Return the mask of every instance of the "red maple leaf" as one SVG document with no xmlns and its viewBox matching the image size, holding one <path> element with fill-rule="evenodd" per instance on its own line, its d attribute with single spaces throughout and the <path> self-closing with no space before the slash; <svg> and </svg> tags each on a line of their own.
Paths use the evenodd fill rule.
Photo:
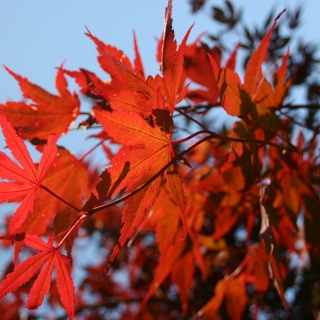
<svg viewBox="0 0 320 320">
<path fill-rule="evenodd" d="M 199 36 L 194 43 L 186 47 L 185 54 L 185 59 L 184 66 L 187 77 L 192 81 L 200 85 L 201 87 L 194 89 L 188 90 L 187 97 L 196 103 L 201 103 L 205 101 L 213 104 L 217 103 L 219 96 L 219 90 L 218 86 L 217 81 L 213 80 L 214 76 L 213 71 L 210 64 L 210 60 L 208 58 L 208 54 L 210 54 L 216 62 L 217 65 L 220 66 L 221 58 L 221 51 L 218 47 L 214 47 L 210 48 L 205 44 L 200 41 L 201 36 Z"/>
<path fill-rule="evenodd" d="M 100 64 L 103 70 L 109 74 L 111 78 L 111 82 L 103 85 L 93 75 L 89 75 L 93 86 L 90 90 L 106 99 L 113 109 L 123 109 L 123 105 L 125 105 L 125 109 L 135 111 L 150 117 L 152 106 L 152 99 L 155 93 L 155 89 L 161 84 L 162 78 L 158 76 L 154 79 L 150 76 L 146 79 L 144 78 L 143 71 L 137 69 L 142 67 L 139 61 L 139 55 L 136 48 L 136 59 L 135 61 L 138 65 L 133 68 L 129 59 L 124 55 L 122 51 L 104 43 L 96 37 L 91 34 L 88 29 L 88 35 L 94 42 L 97 46 L 97 49 L 100 54 L 98 58 Z M 83 75 L 76 72 L 71 74 L 70 75 L 76 78 L 76 82 L 84 84 Z M 88 77 L 88 73 L 84 76 Z"/>
<path fill-rule="evenodd" d="M 178 49 L 172 27 L 172 1 L 169 1 L 165 17 L 165 28 L 162 42 L 161 57 L 163 77 L 158 75 L 154 78 L 149 76 L 146 81 L 139 71 L 141 65 L 136 61 L 137 66 L 133 69 L 127 58 L 123 58 L 115 48 L 106 45 L 89 32 L 88 36 L 97 44 L 100 55 L 98 59 L 104 70 L 111 75 L 112 83 L 117 86 L 119 92 L 102 92 L 93 88 L 93 92 L 106 98 L 112 110 L 111 112 L 97 106 L 93 108 L 97 121 L 104 126 L 104 129 L 113 140 L 125 146 L 111 161 L 112 167 L 103 174 L 105 180 L 104 185 L 109 184 L 108 188 L 104 187 L 104 195 L 96 189 L 92 194 L 100 203 L 114 196 L 125 189 L 127 194 L 139 187 L 158 174 L 160 170 L 170 163 L 176 154 L 171 146 L 172 126 L 172 114 L 176 105 L 186 93 L 187 87 L 182 89 L 185 78 L 183 68 L 185 46 L 191 27 L 188 31 Z M 133 234 L 145 218 L 159 193 L 163 174 L 157 177 L 142 190 L 125 201 L 126 206 L 124 210 L 122 219 L 123 225 L 119 241 L 109 260 L 113 261 L 118 251 Z M 181 178 L 175 166 L 171 165 L 165 173 L 170 193 L 180 212 L 186 236 L 186 217 L 185 200 Z M 88 200 L 86 210 L 93 209 Z"/>
<path fill-rule="evenodd" d="M 98 60 L 102 69 L 108 73 L 111 77 L 111 82 L 106 85 L 110 88 L 104 92 L 101 83 L 90 73 L 90 80 L 93 79 L 92 84 L 98 86 L 90 89 L 95 93 L 105 98 L 113 109 L 122 109 L 131 110 L 147 116 L 151 115 L 155 91 L 159 88 L 162 95 L 166 97 L 166 103 L 171 114 L 174 111 L 175 105 L 183 99 L 187 91 L 187 86 L 183 87 L 185 79 L 184 71 L 183 67 L 184 63 L 184 54 L 188 37 L 192 27 L 187 32 L 178 49 L 172 25 L 172 1 L 169 1 L 165 16 L 165 27 L 163 37 L 159 44 L 159 50 L 158 55 L 161 62 L 161 66 L 163 77 L 157 75 L 154 79 L 151 75 L 145 79 L 140 56 L 135 37 L 134 40 L 136 59 L 134 61 L 134 66 L 122 51 L 104 43 L 89 32 L 89 29 L 87 35 L 96 43 L 99 54 Z M 76 78 L 77 82 L 83 86 L 87 83 L 88 73 L 68 72 L 68 74 Z"/>
<path fill-rule="evenodd" d="M 80 106 L 80 102 L 76 94 L 71 94 L 67 89 L 68 84 L 63 73 L 61 64 L 56 76 L 56 87 L 60 96 L 53 95 L 37 85 L 32 83 L 27 79 L 15 73 L 5 66 L 5 68 L 18 82 L 24 97 L 33 101 L 31 102 L 14 102 L 10 101 L 5 104 L 0 104 L 0 111 L 5 114 L 8 120 L 12 123 L 14 127 L 19 128 L 18 133 L 25 139 L 31 140 L 33 138 L 37 138 L 42 140 L 46 140 L 49 134 L 54 132 L 58 137 L 67 132 L 70 125 L 76 118 L 79 114 Z"/>
<path fill-rule="evenodd" d="M 53 237 L 48 237 L 48 243 L 46 243 L 39 237 L 35 235 L 26 234 L 23 241 L 25 245 L 42 252 L 30 257 L 16 266 L 12 273 L 8 274 L 1 284 L 0 291 L 0 299 L 1 299 L 10 292 L 13 292 L 26 283 L 42 268 L 29 294 L 29 298 L 26 307 L 29 309 L 33 309 L 37 308 L 41 305 L 45 295 L 49 292 L 53 268 L 55 267 L 58 288 L 63 305 L 65 308 L 70 319 L 73 319 L 75 310 L 75 299 L 73 282 L 66 265 L 69 261 L 67 257 L 61 254 L 58 249 L 53 246 Z"/>
<path fill-rule="evenodd" d="M 218 281 L 215 288 L 215 294 L 211 300 L 207 302 L 207 303 L 197 314 L 203 319 L 215 319 L 223 302 L 224 300 L 226 305 L 226 310 L 231 319 L 239 320 L 242 319 L 243 314 L 247 302 L 247 298 L 245 288 L 246 283 L 245 275 L 241 275 L 236 278 L 226 278 Z"/>
<path fill-rule="evenodd" d="M 42 182 L 42 186 L 49 188 L 52 192 L 75 207 L 81 207 L 83 202 L 83 197 L 87 198 L 88 192 L 87 188 L 88 180 L 88 176 L 83 164 L 79 159 L 63 148 L 58 148 L 58 152 L 56 157 L 45 178 Z M 55 214 L 54 230 L 56 235 L 68 229 L 78 215 L 78 212 L 60 201 L 58 198 L 49 195 L 47 191 L 41 188 L 37 192 L 35 198 L 33 214 L 29 215 L 20 228 L 19 232 L 31 233 L 33 234 L 42 235 L 46 232 L 48 225 L 52 220 Z"/>
<path fill-rule="evenodd" d="M 195 237 L 188 237 L 182 240 L 184 231 L 180 228 L 176 232 L 174 242 L 168 245 L 165 251 L 161 253 L 160 257 L 153 280 L 147 293 L 144 297 L 143 303 L 147 302 L 167 277 L 171 273 L 172 282 L 177 285 L 180 297 L 183 304 L 183 314 L 186 314 L 188 307 L 188 293 L 195 270 L 195 260 L 204 276 L 206 276 L 204 266 L 203 256 L 200 250 L 199 243 Z"/>
<path fill-rule="evenodd" d="M 177 49 L 177 43 L 175 39 L 175 34 L 173 29 L 172 8 L 172 0 L 168 0 L 168 5 L 165 14 L 165 25 L 163 37 L 159 44 L 158 56 L 160 62 L 163 75 L 163 86 L 161 91 L 166 98 L 169 107 L 169 111 L 173 112 L 175 105 L 183 99 L 187 91 L 187 85 L 183 89 L 183 84 L 185 80 L 185 76 L 183 67 L 184 65 L 184 56 L 187 40 L 193 26 L 191 26 L 185 35 L 179 47 Z"/>
<path fill-rule="evenodd" d="M 154 118 L 154 123 L 150 124 L 138 113 L 131 111 L 123 111 L 115 110 L 111 112 L 96 108 L 94 108 L 96 119 L 103 125 L 105 130 L 111 138 L 127 147 L 121 150 L 111 161 L 112 167 L 107 170 L 110 181 L 109 189 L 107 193 L 109 198 L 125 189 L 127 193 L 131 192 L 153 177 L 167 164 L 171 161 L 174 156 L 174 152 L 170 141 L 172 133 L 164 128 L 170 128 L 172 120 L 166 107 L 164 99 L 158 89 L 156 93 L 153 112 Z M 163 174 L 153 181 L 145 188 L 125 201 L 126 206 L 124 210 L 122 219 L 123 225 L 118 245 L 111 256 L 110 260 L 113 261 L 120 248 L 122 247 L 128 238 L 130 238 L 145 218 L 159 193 Z M 184 195 L 180 176 L 173 165 L 166 172 L 167 181 L 170 192 L 180 211 L 186 233 L 186 219 Z"/>
<path fill-rule="evenodd" d="M 12 127 L 3 114 L 0 114 L 0 122 L 6 142 L 11 152 L 20 165 L 10 159 L 7 155 L 0 151 L 0 178 L 11 182 L 0 182 L 0 202 L 9 201 L 23 201 L 11 219 L 7 232 L 10 234 L 14 234 L 24 221 L 27 218 L 28 212 L 33 210 L 33 205 L 36 193 L 41 186 L 41 182 L 45 177 L 47 172 L 54 160 L 57 151 L 56 144 L 56 134 L 49 135 L 48 144 L 45 146 L 43 154 L 38 167 L 35 166 L 26 147 L 21 138 L 17 136 L 16 132 Z"/>
</svg>

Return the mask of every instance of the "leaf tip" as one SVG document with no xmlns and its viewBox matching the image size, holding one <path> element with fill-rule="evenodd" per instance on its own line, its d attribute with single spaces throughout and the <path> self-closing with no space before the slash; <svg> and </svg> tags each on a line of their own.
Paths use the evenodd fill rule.
<svg viewBox="0 0 320 320">
<path fill-rule="evenodd" d="M 286 8 L 284 8 L 277 16 L 275 19 L 276 21 L 286 12 Z"/>
<path fill-rule="evenodd" d="M 105 274 L 107 275 L 112 266 L 112 262 L 109 262 L 107 265 L 106 269 L 105 270 Z"/>
</svg>

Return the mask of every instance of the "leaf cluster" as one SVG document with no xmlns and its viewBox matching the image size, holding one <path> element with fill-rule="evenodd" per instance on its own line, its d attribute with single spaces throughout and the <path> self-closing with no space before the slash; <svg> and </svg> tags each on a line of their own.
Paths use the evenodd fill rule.
<svg viewBox="0 0 320 320">
<path fill-rule="evenodd" d="M 132 61 L 123 51 L 105 43 L 87 29 L 86 35 L 96 47 L 99 65 L 110 80 L 100 79 L 95 72 L 83 68 L 68 71 L 63 64 L 57 69 L 56 86 L 59 95 L 52 94 L 6 67 L 7 72 L 16 79 L 26 100 L 0 103 L 0 126 L 12 157 L 0 152 L 0 202 L 19 203 L 18 208 L 3 219 L 4 231 L 0 236 L 2 248 L 13 247 L 12 263 L 7 266 L 0 288 L 0 309 L 6 320 L 19 318 L 21 308 L 36 309 L 44 302 L 51 311 L 48 315 L 30 312 L 30 317 L 49 319 L 56 315 L 54 309 L 59 306 L 66 310 L 61 318 L 112 319 L 257 319 L 260 312 L 271 314 L 311 316 L 319 311 L 319 276 L 320 174 L 316 87 L 311 90 L 312 105 L 302 106 L 289 104 L 290 93 L 299 82 L 306 83 L 309 74 L 302 78 L 289 71 L 293 60 L 289 50 L 284 51 L 289 41 L 281 35 L 279 25 L 285 15 L 284 11 L 267 19 L 264 28 L 253 32 L 244 27 L 245 45 L 236 45 L 227 56 L 220 38 L 213 36 L 214 44 L 204 43 L 200 35 L 192 44 L 187 43 L 192 26 L 179 44 L 175 38 L 173 23 L 173 3 L 169 0 L 165 13 L 165 23 L 162 36 L 158 43 L 156 56 L 161 69 L 158 75 L 146 75 L 135 34 L 133 42 L 135 56 Z M 77 157 L 61 145 L 61 135 L 68 134 L 74 121 L 78 130 L 87 129 L 87 137 L 96 141 L 96 145 Z M 213 7 L 213 17 L 232 32 L 240 24 L 241 11 L 235 9 L 231 2 L 226 1 L 223 8 Z M 242 80 L 237 70 L 237 55 L 243 49 L 249 56 Z M 294 30 L 299 24 L 300 10 L 288 15 L 289 27 Z M 32 142 L 30 146 L 42 154 L 38 164 L 33 161 L 26 146 L 27 141 Z M 284 294 L 294 286 L 297 290 L 290 305 Z M 199 11 L 206 1 L 191 1 L 193 13 Z M 303 120 L 294 116 L 302 107 L 310 111 Z M 77 82 L 78 92 L 70 93 L 67 79 Z M 79 95 L 87 98 L 90 104 L 90 112 L 85 112 Z M 105 168 L 90 164 L 93 157 L 101 157 Z M 73 270 L 82 267 L 83 275 L 74 286 L 75 274 Z M 316 63 L 313 50 L 309 55 L 309 64 Z M 227 117 L 227 122 L 217 127 L 216 121 Z"/>
</svg>

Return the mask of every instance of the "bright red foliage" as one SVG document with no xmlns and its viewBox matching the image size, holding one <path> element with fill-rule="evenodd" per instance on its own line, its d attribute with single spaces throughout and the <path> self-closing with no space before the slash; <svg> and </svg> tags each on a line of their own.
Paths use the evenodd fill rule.
<svg viewBox="0 0 320 320">
<path fill-rule="evenodd" d="M 171 319 L 178 308 L 185 318 L 217 319 L 223 314 L 233 319 L 242 319 L 252 304 L 255 318 L 262 300 L 273 285 L 288 313 L 289 307 L 285 299 L 285 281 L 289 271 L 290 259 L 280 259 L 280 249 L 302 258 L 309 253 L 311 260 L 319 254 L 320 244 L 317 229 L 320 222 L 319 207 L 319 164 L 316 158 L 316 132 L 308 145 L 302 132 L 292 140 L 293 124 L 278 113 L 293 81 L 287 77 L 288 50 L 279 67 L 267 78 L 262 71 L 271 37 L 281 13 L 275 20 L 248 63 L 243 82 L 235 70 L 237 53 L 241 46 L 237 44 L 222 68 L 222 51 L 216 47 L 210 48 L 198 38 L 192 45 L 186 45 L 191 27 L 178 47 L 175 38 L 172 15 L 172 0 L 169 0 L 165 15 L 165 25 L 162 39 L 158 43 L 157 57 L 161 66 L 161 73 L 153 77 L 145 74 L 135 34 L 134 39 L 135 58 L 133 62 L 120 50 L 104 43 L 88 31 L 87 35 L 97 46 L 99 65 L 112 78 L 108 83 L 89 70 L 68 71 L 61 64 L 55 81 L 59 96 L 55 96 L 5 67 L 18 82 L 25 98 L 34 102 L 8 102 L 0 105 L 0 123 L 7 145 L 16 161 L 11 160 L 6 154 L 0 152 L 0 202 L 22 202 L 10 220 L 6 234 L 1 237 L 4 245 L 10 240 L 15 246 L 15 263 L 24 245 L 41 252 L 31 256 L 16 265 L 0 284 L 0 300 L 13 291 L 13 298 L 0 304 L 0 310 L 23 305 L 22 293 L 30 292 L 26 307 L 30 309 L 38 308 L 48 293 L 48 304 L 53 306 L 61 301 L 69 319 L 89 315 L 86 319 L 100 319 L 100 308 L 124 304 L 128 307 L 118 311 L 118 319 Z M 108 165 L 104 170 L 90 166 L 84 159 L 96 149 L 87 150 L 80 159 L 62 147 L 56 147 L 56 141 L 80 114 L 80 102 L 76 93 L 72 94 L 67 89 L 66 75 L 73 78 L 80 87 L 79 91 L 93 102 L 89 118 L 78 125 L 89 129 L 97 124 L 100 132 L 89 137 L 99 140 L 97 147 L 101 145 Z M 86 266 L 88 273 L 76 292 L 71 275 L 73 260 L 74 241 L 99 233 L 99 258 L 96 266 Z M 236 117 L 231 130 L 218 133 L 212 131 L 209 110 L 222 106 L 228 115 Z M 39 164 L 33 162 L 22 139 L 31 141 L 42 154 Z M 242 246 L 237 248 L 230 239 L 241 225 L 246 231 Z M 115 281 L 114 273 L 125 268 L 130 289 L 122 287 Z M 175 116 L 180 116 L 202 128 L 186 137 L 180 135 L 193 130 Z M 304 216 L 305 238 L 297 220 Z M 195 106 L 180 106 L 181 101 L 201 103 Z M 51 284 L 53 269 L 58 291 Z M 87 294 L 92 295 L 93 305 L 86 301 Z M 35 282 L 29 291 L 28 284 L 33 277 Z M 61 253 L 62 248 L 67 251 L 68 258 Z M 48 237 L 48 244 L 39 238 Z M 172 290 L 179 298 L 172 299 Z M 115 144 L 121 145 L 116 152 Z M 55 248 L 54 239 L 59 243 Z"/>
<path fill-rule="evenodd" d="M 57 151 L 56 144 L 56 136 L 53 134 L 49 136 L 47 145 L 44 149 L 42 157 L 37 169 L 35 166 L 21 138 L 18 137 L 15 131 L 7 121 L 4 115 L 0 113 L 0 122 L 3 134 L 9 147 L 11 152 L 22 167 L 19 166 L 14 162 L 5 154 L 1 152 L 0 155 L 0 167 L 1 165 L 0 178 L 7 180 L 13 180 L 16 182 L 2 182 L 0 185 L 0 202 L 11 200 L 11 201 L 24 196 L 24 198 L 20 206 L 11 220 L 8 229 L 8 234 L 15 234 L 27 217 L 29 211 L 33 211 L 33 204 L 36 193 L 40 186 L 54 160 Z"/>
<path fill-rule="evenodd" d="M 70 319 L 73 319 L 74 315 L 75 296 L 74 294 L 73 281 L 65 264 L 68 263 L 69 259 L 60 253 L 57 249 L 53 247 L 53 238 L 49 236 L 48 245 L 36 235 L 25 234 L 23 243 L 28 246 L 42 252 L 30 257 L 15 267 L 14 271 L 7 276 L 3 281 L 0 291 L 0 299 L 10 292 L 14 292 L 21 286 L 31 279 L 32 276 L 36 274 L 43 265 L 44 265 L 35 282 L 30 292 L 29 298 L 26 307 L 30 309 L 38 308 L 42 303 L 44 295 L 48 293 L 50 286 L 53 269 L 55 266 L 58 289 L 64 306 Z"/>
</svg>

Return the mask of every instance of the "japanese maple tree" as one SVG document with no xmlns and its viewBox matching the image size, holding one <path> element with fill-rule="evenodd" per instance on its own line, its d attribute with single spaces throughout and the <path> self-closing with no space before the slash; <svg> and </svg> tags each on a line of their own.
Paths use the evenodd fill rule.
<svg viewBox="0 0 320 320">
<path fill-rule="evenodd" d="M 10 155 L 0 152 L 0 202 L 18 202 L 17 210 L 3 220 L 7 230 L 1 236 L 1 247 L 14 247 L 14 253 L 0 286 L 0 309 L 4 319 L 17 319 L 22 306 L 32 310 L 44 303 L 49 311 L 45 318 L 55 318 L 55 306 L 60 305 L 69 319 L 257 319 L 259 311 L 270 312 L 266 307 L 271 292 L 277 303 L 271 313 L 279 310 L 291 315 L 293 307 L 286 299 L 286 289 L 294 287 L 295 273 L 309 270 L 313 277 L 313 305 L 307 310 L 319 315 L 319 258 L 320 240 L 318 229 L 320 225 L 319 134 L 318 105 L 314 103 L 303 107 L 313 111 L 307 119 L 299 119 L 289 113 L 301 107 L 286 102 L 297 79 L 288 48 L 279 57 L 270 51 L 279 22 L 286 14 L 284 10 L 269 21 L 267 29 L 247 59 L 243 77 L 236 71 L 238 52 L 250 48 L 239 42 L 226 56 L 222 46 L 205 44 L 201 35 L 193 44 L 188 42 L 191 26 L 180 43 L 176 41 L 173 25 L 173 3 L 169 0 L 165 12 L 164 30 L 158 43 L 156 56 L 161 68 L 158 75 L 146 75 L 135 34 L 133 42 L 135 57 L 132 61 L 119 49 L 103 42 L 88 29 L 86 34 L 96 47 L 100 66 L 111 79 L 106 81 L 87 69 L 69 70 L 62 63 L 57 70 L 56 81 L 58 97 L 5 66 L 6 71 L 17 81 L 26 100 L 3 102 L 0 106 L 0 126 Z M 96 146 L 77 157 L 60 144 L 59 138 L 69 132 L 74 121 L 78 124 L 77 130 L 87 129 L 88 137 L 97 141 Z M 214 7 L 214 18 L 232 29 L 241 17 L 227 0 L 225 10 Z M 77 248 L 82 239 L 95 243 L 99 256 L 96 264 L 86 264 L 86 253 Z M 213 118 L 217 109 L 222 109 L 233 124 L 228 128 L 214 129 Z M 88 159 L 97 155 L 103 158 L 104 168 L 93 166 Z M 82 112 L 80 94 L 90 102 L 91 113 Z M 39 164 L 33 161 L 26 145 L 42 154 Z M 81 266 L 85 274 L 75 287 L 75 269 Z M 71 93 L 68 89 L 68 81 L 76 81 L 80 92 Z M 194 12 L 200 10 L 205 1 L 190 1 Z M 125 285 L 117 280 L 120 273 L 127 278 Z M 41 314 L 30 310 L 32 318 L 44 318 Z M 218 44 L 222 41 L 212 36 Z M 252 37 L 246 29 L 247 38 Z"/>
</svg>

